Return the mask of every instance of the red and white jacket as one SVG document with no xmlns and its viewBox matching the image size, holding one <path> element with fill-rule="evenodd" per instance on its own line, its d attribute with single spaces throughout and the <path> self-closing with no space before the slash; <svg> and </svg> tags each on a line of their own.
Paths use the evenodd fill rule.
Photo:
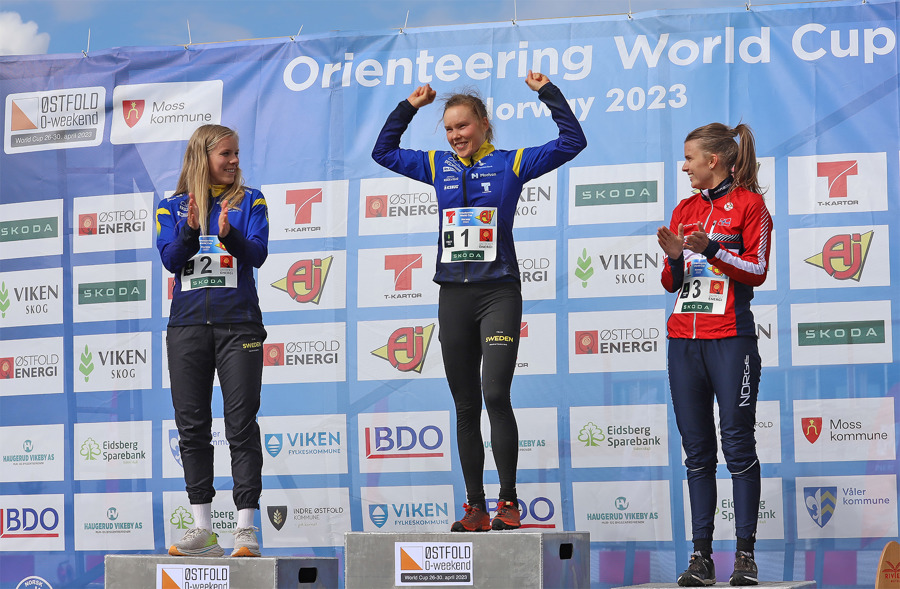
<svg viewBox="0 0 900 589">
<path fill-rule="evenodd" d="M 670 229 L 677 234 L 679 224 L 683 224 L 686 237 L 701 225 L 711 241 L 702 255 L 685 249 L 677 261 L 667 257 L 661 276 L 662 285 L 667 291 L 680 293 L 667 323 L 668 338 L 715 339 L 736 336 L 756 336 L 756 327 L 750 307 L 754 287 L 762 284 L 766 279 L 771 245 L 772 221 L 762 196 L 739 187 L 729 191 L 733 179 L 729 178 L 714 189 L 701 191 L 679 203 L 673 211 Z"/>
</svg>

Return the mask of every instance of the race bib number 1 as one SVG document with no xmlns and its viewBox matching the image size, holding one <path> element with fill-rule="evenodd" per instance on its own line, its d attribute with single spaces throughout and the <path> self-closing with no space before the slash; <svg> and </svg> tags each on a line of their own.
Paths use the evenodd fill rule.
<svg viewBox="0 0 900 589">
<path fill-rule="evenodd" d="M 181 291 L 188 291 L 200 288 L 237 288 L 237 260 L 227 252 L 216 236 L 202 236 L 200 238 L 200 251 L 188 261 L 182 270 L 181 283 Z"/>
<path fill-rule="evenodd" d="M 442 229 L 442 263 L 461 262 L 491 262 L 496 259 L 497 245 L 497 209 L 493 207 L 467 207 L 447 209 L 443 210 Z"/>
<path fill-rule="evenodd" d="M 674 309 L 674 313 L 724 314 L 731 280 L 702 257 L 697 259 L 690 260 L 687 265 L 685 279 Z"/>
</svg>

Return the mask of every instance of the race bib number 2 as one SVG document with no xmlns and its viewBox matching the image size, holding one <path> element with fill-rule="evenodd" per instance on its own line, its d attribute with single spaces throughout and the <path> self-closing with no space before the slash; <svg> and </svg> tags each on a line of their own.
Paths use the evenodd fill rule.
<svg viewBox="0 0 900 589">
<path fill-rule="evenodd" d="M 461 262 L 491 262 L 496 259 L 497 245 L 497 209 L 493 207 L 465 207 L 461 208 L 444 209 L 443 213 L 442 226 L 442 263 Z"/>
<path fill-rule="evenodd" d="M 227 252 L 216 236 L 200 236 L 200 251 L 188 261 L 182 270 L 181 283 L 181 291 L 187 291 L 202 288 L 237 288 L 237 259 Z"/>
<path fill-rule="evenodd" d="M 702 258 L 698 258 L 687 262 L 684 282 L 676 303 L 674 313 L 682 313 L 724 314 L 731 280 L 719 270 Z"/>
</svg>

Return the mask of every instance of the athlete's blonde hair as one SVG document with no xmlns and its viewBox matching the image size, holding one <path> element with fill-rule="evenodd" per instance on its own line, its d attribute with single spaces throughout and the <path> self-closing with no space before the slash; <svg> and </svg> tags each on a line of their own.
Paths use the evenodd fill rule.
<svg viewBox="0 0 900 589">
<path fill-rule="evenodd" d="M 732 128 L 720 123 L 712 123 L 693 130 L 687 135 L 685 142 L 696 140 L 703 152 L 718 155 L 729 172 L 733 173 L 734 179 L 732 190 L 739 186 L 758 194 L 762 194 L 758 181 L 757 173 L 758 169 L 755 151 L 755 142 L 753 133 L 748 125 L 741 123 Z M 739 137 L 739 142 L 735 141 L 735 137 Z"/>
<path fill-rule="evenodd" d="M 175 191 L 176 194 L 193 193 L 197 204 L 202 234 L 208 234 L 208 219 L 210 207 L 210 186 L 209 155 L 223 138 L 234 137 L 237 142 L 239 137 L 234 130 L 221 125 L 203 125 L 196 129 L 189 140 L 185 151 L 183 165 Z M 244 196 L 244 190 L 242 174 L 238 166 L 235 175 L 235 181 L 227 187 L 220 197 L 229 203 L 229 208 L 237 208 Z"/>
</svg>

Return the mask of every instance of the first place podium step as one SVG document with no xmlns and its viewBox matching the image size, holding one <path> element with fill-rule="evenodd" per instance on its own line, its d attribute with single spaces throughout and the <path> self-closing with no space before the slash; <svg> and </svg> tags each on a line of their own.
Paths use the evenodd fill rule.
<svg viewBox="0 0 900 589">
<path fill-rule="evenodd" d="M 192 587 L 239 589 L 333 589 L 339 586 L 339 572 L 338 559 L 334 557 L 258 557 L 252 558 L 200 557 L 173 557 L 166 555 L 111 555 L 105 556 L 105 589 L 180 589 L 187 586 Z"/>
<path fill-rule="evenodd" d="M 405 533 L 345 532 L 345 589 L 373 589 L 403 587 L 442 587 L 465 586 L 483 589 L 577 589 L 590 587 L 590 537 L 588 532 L 546 532 L 518 530 L 475 533 Z"/>
</svg>

